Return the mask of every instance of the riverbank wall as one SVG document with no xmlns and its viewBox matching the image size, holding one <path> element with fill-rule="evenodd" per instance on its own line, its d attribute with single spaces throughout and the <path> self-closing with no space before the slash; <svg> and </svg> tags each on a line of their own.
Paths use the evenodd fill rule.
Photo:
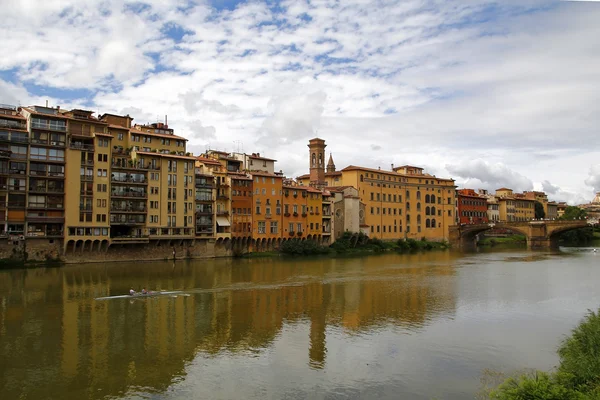
<svg viewBox="0 0 600 400">
<path fill-rule="evenodd" d="M 230 257 L 236 254 L 245 254 L 251 250 L 249 245 L 241 246 L 209 239 L 201 240 L 192 240 L 154 241 L 147 243 L 101 245 L 91 244 L 65 250 L 60 240 L 27 238 L 26 240 L 6 241 L 0 241 L 0 266 L 10 267 L 15 266 L 69 264 L 101 262 L 150 261 Z"/>
</svg>

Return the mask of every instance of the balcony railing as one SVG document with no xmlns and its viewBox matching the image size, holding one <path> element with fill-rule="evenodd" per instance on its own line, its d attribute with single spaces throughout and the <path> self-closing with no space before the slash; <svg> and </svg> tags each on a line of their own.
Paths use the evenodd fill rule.
<svg viewBox="0 0 600 400">
<path fill-rule="evenodd" d="M 111 205 L 110 210 L 115 212 L 124 212 L 139 213 L 143 213 L 147 212 L 147 208 L 145 207 L 129 207 L 117 206 Z"/>
<path fill-rule="evenodd" d="M 111 192 L 111 197 L 121 197 L 146 198 L 148 193 L 144 192 L 142 193 L 138 192 Z"/>
<path fill-rule="evenodd" d="M 66 125 L 64 125 L 56 123 L 50 123 L 50 121 L 40 121 L 33 119 L 32 119 L 31 123 L 31 127 L 34 129 L 40 129 L 58 131 L 62 132 L 66 132 Z"/>
<path fill-rule="evenodd" d="M 95 151 L 95 147 L 94 145 L 78 143 L 76 142 L 72 142 L 69 144 L 69 148 L 76 150 L 86 151 L 90 152 L 94 152 Z"/>
<path fill-rule="evenodd" d="M 92 211 L 92 205 L 81 205 L 81 203 L 79 207 L 80 211 Z"/>
<path fill-rule="evenodd" d="M 156 171 L 160 170 L 160 166 L 154 166 L 150 164 L 146 166 L 131 162 L 123 163 L 116 162 L 111 164 L 112 168 L 117 169 L 123 169 L 144 170 L 156 170 Z"/>
<path fill-rule="evenodd" d="M 80 175 L 80 181 L 88 182 L 92 182 L 93 180 L 93 175 Z"/>
<path fill-rule="evenodd" d="M 45 193 L 62 193 L 64 192 L 64 188 L 51 188 L 44 186 L 30 186 L 29 189 L 30 192 Z"/>
<path fill-rule="evenodd" d="M 147 179 L 142 179 L 124 178 L 120 178 L 112 176 L 111 178 L 111 182 L 120 183 L 127 183 L 142 184 L 146 184 L 148 183 Z"/>
<path fill-rule="evenodd" d="M 0 127 L 10 128 L 11 129 L 15 129 L 26 130 L 26 124 L 20 121 L 17 121 L 0 119 Z"/>
</svg>

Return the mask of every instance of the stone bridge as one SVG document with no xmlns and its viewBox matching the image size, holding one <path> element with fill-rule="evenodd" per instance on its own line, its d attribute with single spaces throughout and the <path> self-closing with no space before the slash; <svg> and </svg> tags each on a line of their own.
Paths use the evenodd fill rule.
<svg viewBox="0 0 600 400">
<path fill-rule="evenodd" d="M 526 236 L 528 249 L 537 249 L 558 248 L 558 238 L 561 233 L 572 230 L 586 227 L 590 225 L 587 220 L 530 220 L 532 221 L 510 222 L 499 222 L 484 224 L 466 224 L 449 226 L 449 239 L 451 246 L 459 248 L 471 248 L 476 246 L 476 238 L 478 234 L 493 228 L 500 229 L 505 229 Z"/>
</svg>

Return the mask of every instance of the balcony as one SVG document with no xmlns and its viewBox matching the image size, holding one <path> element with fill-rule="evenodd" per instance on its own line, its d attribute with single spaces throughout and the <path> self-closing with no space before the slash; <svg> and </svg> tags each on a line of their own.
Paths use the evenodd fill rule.
<svg viewBox="0 0 600 400">
<path fill-rule="evenodd" d="M 0 119 L 0 127 L 15 129 L 26 130 L 26 124 L 24 121 L 12 120 Z"/>
<path fill-rule="evenodd" d="M 224 195 L 218 195 L 217 198 L 217 200 L 228 200 L 229 198 L 228 196 Z"/>
<path fill-rule="evenodd" d="M 125 198 L 147 198 L 147 193 L 145 192 L 120 192 L 122 193 L 111 192 L 111 197 L 115 197 L 116 198 L 120 197 Z"/>
<path fill-rule="evenodd" d="M 295 236 L 295 232 L 294 231 L 290 231 L 289 234 L 290 238 L 291 237 Z"/>
<path fill-rule="evenodd" d="M 149 236 L 147 235 L 133 235 L 131 236 L 123 236 L 115 237 L 111 238 L 111 242 L 114 243 L 149 243 Z"/>
<path fill-rule="evenodd" d="M 44 186 L 30 186 L 29 188 L 29 192 L 36 193 L 64 193 L 64 188 L 52 188 Z M 0 186 L 0 191 L 1 189 L 1 184 Z"/>
<path fill-rule="evenodd" d="M 80 190 L 80 195 L 85 197 L 89 197 L 93 196 L 93 190 L 89 190 L 85 191 L 84 190 Z"/>
<path fill-rule="evenodd" d="M 24 175 L 26 174 L 26 170 L 24 169 L 10 169 L 9 172 L 10 175 Z"/>
<path fill-rule="evenodd" d="M 0 150 L 0 158 L 3 159 L 7 159 L 11 157 L 12 152 L 8 150 Z"/>
<path fill-rule="evenodd" d="M 93 159 L 90 159 L 86 160 L 81 160 L 81 165 L 84 166 L 92 166 L 94 165 L 94 161 Z"/>
<path fill-rule="evenodd" d="M 131 215 L 122 215 L 110 214 L 110 223 L 113 225 L 144 225 L 146 222 L 145 216 Z"/>
<path fill-rule="evenodd" d="M 111 182 L 116 183 L 138 184 L 142 184 L 146 185 L 148 182 L 147 178 L 141 179 L 135 179 L 130 177 L 128 178 L 118 178 L 114 176 L 111 177 Z"/>
<path fill-rule="evenodd" d="M 270 214 L 265 214 L 265 218 L 268 219 L 272 219 L 272 214 L 268 213 Z"/>
<path fill-rule="evenodd" d="M 93 209 L 92 205 L 88 204 L 89 205 L 81 205 L 80 203 L 79 210 L 82 211 L 87 212 L 91 212 Z"/>
<path fill-rule="evenodd" d="M 28 222 L 49 223 L 64 223 L 64 216 L 57 216 L 35 215 L 27 215 L 26 219 Z"/>
<path fill-rule="evenodd" d="M 304 218 L 308 217 L 307 216 L 307 213 L 303 213 L 300 215 Z"/>
<path fill-rule="evenodd" d="M 75 150 L 85 151 L 90 152 L 94 152 L 96 147 L 92 144 L 85 144 L 76 142 L 72 142 L 69 144 L 69 148 Z"/>
<path fill-rule="evenodd" d="M 66 124 L 60 124 L 59 121 L 47 120 L 49 121 L 32 119 L 31 124 L 31 128 L 34 129 L 52 130 L 53 131 L 66 132 Z"/>
<path fill-rule="evenodd" d="M 209 183 L 196 183 L 195 186 L 196 188 L 213 189 L 213 185 Z"/>
<path fill-rule="evenodd" d="M 112 213 L 146 213 L 147 211 L 147 207 L 133 207 L 113 206 L 111 204 L 110 211 Z"/>
<path fill-rule="evenodd" d="M 80 175 L 80 181 L 83 182 L 93 182 L 93 175 Z"/>
<path fill-rule="evenodd" d="M 127 160 L 129 161 L 126 163 L 121 163 L 117 162 L 115 163 L 111 163 L 111 165 L 113 169 L 136 170 L 151 170 L 158 171 L 160 170 L 160 166 L 154 166 L 150 164 L 146 166 L 140 165 L 139 163 L 135 163 L 131 160 Z"/>
<path fill-rule="evenodd" d="M 228 216 L 229 214 L 229 212 L 224 210 L 219 210 L 221 211 L 217 211 L 217 215 L 220 216 Z"/>
<path fill-rule="evenodd" d="M 297 236 L 302 236 L 303 234 L 303 232 L 299 231 L 297 232 Z"/>
</svg>

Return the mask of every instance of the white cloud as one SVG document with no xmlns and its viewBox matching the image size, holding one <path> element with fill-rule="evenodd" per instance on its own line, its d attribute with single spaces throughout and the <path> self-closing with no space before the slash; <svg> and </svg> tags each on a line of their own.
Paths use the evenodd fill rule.
<svg viewBox="0 0 600 400">
<path fill-rule="evenodd" d="M 306 172 L 306 141 L 315 135 L 325 138 L 339 168 L 352 164 L 386 168 L 391 164 L 420 164 L 436 175 L 455 177 L 462 185 L 511 186 L 516 190 L 545 187 L 566 198 L 589 197 L 598 183 L 584 173 L 598 156 L 592 147 L 600 121 L 595 105 L 600 102 L 600 53 L 594 50 L 600 45 L 600 9 L 594 4 L 552 3 L 542 0 L 511 2 L 487 0 L 455 1 L 416 0 L 375 2 L 366 0 L 330 1 L 284 1 L 276 11 L 261 1 L 242 3 L 233 10 L 216 11 L 205 2 L 196 4 L 183 0 L 153 0 L 125 5 L 117 0 L 50 0 L 42 2 L 24 0 L 3 6 L 3 53 L 12 56 L 0 58 L 0 72 L 17 70 L 11 83 L 0 81 L 0 99 L 5 102 L 43 102 L 44 98 L 64 106 L 77 102 L 102 112 L 128 112 L 139 122 L 155 122 L 168 114 L 169 125 L 190 139 L 191 149 L 204 149 L 207 145 L 233 149 L 235 141 L 241 141 L 247 151 L 258 151 L 279 160 L 279 167 L 292 176 Z M 68 91 L 52 92 L 52 88 L 72 89 L 87 88 L 96 93 L 92 99 L 71 99 Z M 176 27 L 186 34 L 172 39 L 165 32 Z M 43 94 L 40 89 L 25 90 L 32 83 L 43 86 Z"/>
<path fill-rule="evenodd" d="M 588 178 L 585 180 L 585 184 L 592 187 L 595 192 L 600 192 L 600 164 L 595 164 L 590 167 L 589 174 Z"/>
<path fill-rule="evenodd" d="M 473 184 L 468 180 L 477 180 L 481 188 L 487 189 L 493 192 L 498 188 L 505 187 L 512 189 L 514 191 L 524 191 L 533 189 L 533 182 L 521 174 L 512 170 L 502 163 L 491 164 L 484 160 L 477 159 L 456 165 L 446 165 L 446 169 L 452 174 L 463 179 L 466 184 Z"/>
</svg>

